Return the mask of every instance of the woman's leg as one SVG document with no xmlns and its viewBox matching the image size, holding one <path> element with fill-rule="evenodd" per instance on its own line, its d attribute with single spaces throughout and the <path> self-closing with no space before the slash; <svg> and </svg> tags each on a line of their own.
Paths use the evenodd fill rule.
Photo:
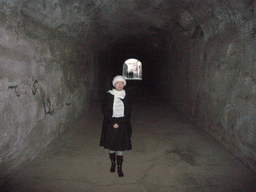
<svg viewBox="0 0 256 192">
<path fill-rule="evenodd" d="M 122 169 L 122 165 L 123 159 L 124 151 L 118 151 L 116 152 L 117 156 L 117 161 L 118 171 L 118 175 L 119 177 L 123 177 L 124 175 Z"/>
<path fill-rule="evenodd" d="M 116 162 L 115 163 L 116 157 L 116 151 L 110 150 L 109 149 L 109 153 L 111 161 L 111 165 L 110 172 L 115 172 Z"/>
</svg>

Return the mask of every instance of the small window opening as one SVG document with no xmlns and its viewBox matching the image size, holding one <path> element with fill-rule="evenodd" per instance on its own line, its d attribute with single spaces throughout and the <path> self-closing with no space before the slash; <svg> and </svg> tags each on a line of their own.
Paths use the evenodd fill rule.
<svg viewBox="0 0 256 192">
<path fill-rule="evenodd" d="M 139 60 L 132 58 L 127 60 L 126 60 L 124 64 L 123 65 L 123 75 L 125 79 L 130 80 L 142 80 L 142 64 Z"/>
</svg>

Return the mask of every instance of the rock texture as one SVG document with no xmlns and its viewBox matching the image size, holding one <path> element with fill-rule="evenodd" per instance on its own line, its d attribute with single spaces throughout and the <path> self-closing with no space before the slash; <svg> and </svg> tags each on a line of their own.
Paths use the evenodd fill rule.
<svg viewBox="0 0 256 192">
<path fill-rule="evenodd" d="M 89 59 L 93 66 L 93 54 L 86 51 L 84 43 L 62 32 L 57 31 L 50 26 L 45 25 L 32 15 L 25 13 L 26 4 L 17 7 L 8 3 L 2 3 L 1 18 L 0 73 L 0 108 L 1 112 L 0 121 L 0 145 L 1 155 L 0 159 L 1 167 L 1 175 L 7 175 L 12 173 L 17 169 L 25 162 L 33 158 L 68 126 L 79 117 L 89 98 L 89 92 L 91 88 L 94 77 L 90 74 L 93 67 L 89 66 Z M 39 4 L 35 8 L 43 6 Z"/>
<path fill-rule="evenodd" d="M 5 0 L 0 2 L 0 107 L 1 111 L 0 120 L 0 156 L 1 172 L 4 177 L 14 172 L 25 162 L 33 158 L 68 126 L 78 118 L 92 99 L 100 99 L 102 94 L 110 87 L 110 82 L 113 76 L 122 72 L 122 65 L 125 60 L 132 57 L 141 60 L 143 67 L 143 86 L 151 87 L 152 91 L 158 92 L 161 97 L 169 101 L 186 116 L 190 117 L 210 133 L 232 153 L 256 172 L 256 114 L 255 106 L 256 78 L 255 74 L 256 46 L 255 1 L 236 1 L 199 0 L 195 1 L 185 0 L 150 0 L 146 1 L 130 0 L 125 1 L 117 0 L 92 0 L 88 1 L 78 0 L 71 1 L 61 0 L 37 0 L 33 1 L 25 0 Z M 136 89 L 136 82 L 134 84 L 129 89 Z"/>
</svg>

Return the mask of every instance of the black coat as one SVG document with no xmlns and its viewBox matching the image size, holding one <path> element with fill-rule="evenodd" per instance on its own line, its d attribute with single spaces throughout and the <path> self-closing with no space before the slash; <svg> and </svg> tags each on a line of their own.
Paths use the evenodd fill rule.
<svg viewBox="0 0 256 192">
<path fill-rule="evenodd" d="M 128 94 L 126 93 L 125 99 L 120 99 L 123 101 L 124 105 L 124 117 L 118 118 L 114 118 L 112 117 L 113 113 L 113 107 L 114 97 L 111 93 L 107 93 L 104 99 L 102 106 L 102 111 L 104 116 L 102 130 L 101 136 L 100 145 L 111 150 L 121 151 L 128 150 L 132 149 L 131 142 L 131 137 L 132 131 L 130 119 L 131 115 L 131 100 Z M 119 128 L 114 128 L 113 126 L 116 122 L 119 126 Z"/>
</svg>

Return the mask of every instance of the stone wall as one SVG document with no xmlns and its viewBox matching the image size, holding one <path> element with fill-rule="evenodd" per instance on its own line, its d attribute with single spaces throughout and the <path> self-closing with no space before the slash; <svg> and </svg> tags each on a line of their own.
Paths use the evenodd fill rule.
<svg viewBox="0 0 256 192">
<path fill-rule="evenodd" d="M 92 74 L 94 58 L 93 52 L 85 51 L 86 45 L 82 44 L 74 38 L 68 36 L 64 33 L 43 25 L 35 19 L 24 14 L 20 11 L 20 7 L 10 7 L 6 4 L 0 12 L 1 17 L 0 30 L 0 108 L 1 113 L 0 118 L 0 171 L 2 179 L 10 174 L 14 173 L 23 163 L 34 158 L 35 156 L 80 116 L 87 104 L 90 97 L 89 92 L 93 85 L 94 78 Z"/>
<path fill-rule="evenodd" d="M 228 27 L 223 31 L 208 40 L 205 46 L 204 57 L 205 67 L 200 90 L 198 94 L 198 102 L 194 114 L 195 116 L 199 117 L 201 124 L 219 141 L 236 156 L 240 157 L 249 167 L 256 171 L 256 132 L 255 125 L 256 115 L 255 104 L 256 100 L 255 93 L 256 88 L 255 73 L 256 44 L 254 32 L 256 26 L 252 20 L 244 20 L 242 25 L 238 21 L 237 27 L 229 29 Z"/>
<path fill-rule="evenodd" d="M 165 85 L 165 99 L 167 93 L 173 105 L 189 117 L 196 121 L 198 125 L 205 129 L 233 154 L 241 160 L 253 170 L 256 171 L 256 131 L 255 127 L 256 123 L 255 119 L 256 115 L 255 104 L 256 100 L 255 93 L 256 88 L 255 73 L 256 50 L 255 31 L 255 17 L 253 9 L 249 4 L 235 3 L 233 6 L 221 5 L 216 4 L 208 9 L 217 11 L 212 13 L 213 17 L 206 22 L 200 19 L 200 25 L 201 29 L 195 26 L 195 30 L 193 34 L 189 34 L 189 31 L 181 33 L 175 33 L 174 40 L 170 47 L 169 66 L 165 64 L 161 66 L 161 71 L 160 84 Z M 171 71 L 171 78 L 165 71 Z M 209 28 L 209 23 L 212 23 L 211 28 Z M 201 14 L 199 9 L 197 15 Z M 203 29 L 207 26 L 206 30 Z"/>
</svg>

